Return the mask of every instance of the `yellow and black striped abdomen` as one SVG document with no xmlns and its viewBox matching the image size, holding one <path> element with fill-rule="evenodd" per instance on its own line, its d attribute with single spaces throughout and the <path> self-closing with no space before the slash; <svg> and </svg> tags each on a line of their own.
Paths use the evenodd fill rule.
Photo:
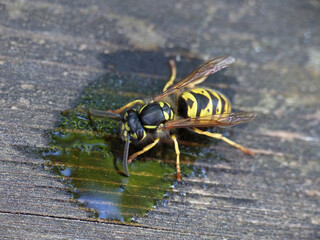
<svg viewBox="0 0 320 240">
<path fill-rule="evenodd" d="M 219 115 L 225 113 L 231 113 L 231 105 L 227 97 L 217 91 L 205 88 L 194 88 L 189 90 L 182 93 L 179 98 L 178 108 L 179 115 L 186 118 L 189 117 L 193 118 L 196 117 L 200 117 L 214 115 Z"/>
</svg>

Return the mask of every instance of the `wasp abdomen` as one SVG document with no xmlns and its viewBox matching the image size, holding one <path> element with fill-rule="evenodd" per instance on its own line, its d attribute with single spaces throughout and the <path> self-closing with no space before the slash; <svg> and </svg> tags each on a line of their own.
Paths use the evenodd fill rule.
<svg viewBox="0 0 320 240">
<path fill-rule="evenodd" d="M 218 115 L 231 112 L 231 105 L 227 97 L 217 91 L 211 89 L 199 88 L 195 88 L 184 92 L 179 96 L 178 111 L 179 115 L 186 118 L 189 117 L 193 118 L 214 115 Z"/>
</svg>

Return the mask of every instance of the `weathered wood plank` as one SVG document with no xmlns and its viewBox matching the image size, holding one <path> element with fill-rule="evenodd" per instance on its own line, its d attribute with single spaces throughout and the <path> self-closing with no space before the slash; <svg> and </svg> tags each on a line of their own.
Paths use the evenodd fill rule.
<svg viewBox="0 0 320 240">
<path fill-rule="evenodd" d="M 103 239 L 107 238 L 154 239 L 230 238 L 235 239 L 315 239 L 320 237 L 319 196 L 320 154 L 318 150 L 320 130 L 320 85 L 319 78 L 320 40 L 319 17 L 320 5 L 318 1 L 214 1 L 151 1 L 120 2 L 111 0 L 45 1 L 0 0 L 0 106 L 1 110 L 0 123 L 0 232 L 4 239 Z M 257 153 L 255 158 L 247 157 L 223 143 L 212 145 L 212 151 L 224 157 L 218 160 L 206 153 L 194 163 L 205 170 L 206 178 L 189 177 L 185 180 L 186 184 L 176 187 L 167 206 L 159 206 L 146 217 L 138 219 L 139 227 L 135 224 L 120 224 L 109 221 L 99 221 L 89 218 L 87 212 L 71 201 L 66 189 L 57 176 L 43 170 L 41 157 L 35 153 L 37 147 L 46 147 L 48 142 L 46 132 L 55 126 L 59 111 L 71 108 L 85 86 L 108 72 L 136 74 L 149 77 L 150 85 L 160 80 L 164 82 L 169 73 L 166 57 L 178 54 L 187 61 L 192 58 L 203 59 L 226 54 L 236 57 L 237 62 L 229 68 L 226 74 L 208 82 L 209 87 L 221 87 L 234 92 L 232 101 L 236 109 L 259 112 L 258 118 L 250 124 L 232 129 L 232 139 L 254 149 Z M 178 77 L 183 77 L 197 65 L 191 61 L 178 68 Z"/>
</svg>

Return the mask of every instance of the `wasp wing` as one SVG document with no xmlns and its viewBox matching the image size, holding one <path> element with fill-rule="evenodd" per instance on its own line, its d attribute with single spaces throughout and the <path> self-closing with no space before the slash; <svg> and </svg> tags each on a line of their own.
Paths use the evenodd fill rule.
<svg viewBox="0 0 320 240">
<path fill-rule="evenodd" d="M 161 128 L 166 130 L 178 128 L 182 128 L 203 127 L 220 127 L 231 126 L 239 124 L 248 122 L 252 120 L 256 117 L 257 114 L 253 112 L 239 112 L 237 113 L 232 113 L 219 115 L 215 115 L 193 118 L 187 118 L 176 120 L 166 122 Z"/>
<path fill-rule="evenodd" d="M 234 62 L 236 60 L 232 57 L 224 56 L 220 57 L 214 58 L 200 66 L 185 78 L 180 81 L 176 84 L 169 88 L 165 91 L 159 95 L 154 98 L 155 101 L 159 101 L 165 97 L 174 93 L 175 93 L 181 89 L 187 87 L 193 87 L 198 84 L 203 82 L 208 76 L 225 68 Z"/>
</svg>

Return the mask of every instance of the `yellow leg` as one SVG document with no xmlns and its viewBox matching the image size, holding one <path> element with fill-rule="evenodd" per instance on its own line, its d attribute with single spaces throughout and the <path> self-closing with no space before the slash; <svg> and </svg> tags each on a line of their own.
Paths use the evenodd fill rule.
<svg viewBox="0 0 320 240">
<path fill-rule="evenodd" d="M 164 88 L 163 87 L 163 92 L 167 90 L 172 84 L 173 86 L 174 79 L 175 81 L 177 71 L 176 69 L 175 62 L 172 60 L 169 61 L 169 62 L 171 70 L 171 76 L 169 80 L 166 84 Z"/>
<path fill-rule="evenodd" d="M 172 141 L 173 139 L 176 155 L 176 164 L 177 180 L 180 181 L 181 179 L 180 164 L 180 152 L 178 143 L 177 139 L 175 135 L 171 135 Z"/>
<path fill-rule="evenodd" d="M 186 86 L 189 88 L 195 88 L 196 86 L 197 85 L 203 82 L 207 79 L 207 75 L 206 77 L 201 78 L 196 81 L 191 83 Z"/>
<path fill-rule="evenodd" d="M 129 108 L 137 104 L 143 105 L 144 103 L 144 101 L 142 100 L 135 100 L 131 102 L 130 102 L 119 109 L 115 110 L 108 110 L 111 112 L 116 113 L 120 113 L 127 108 Z"/>
<path fill-rule="evenodd" d="M 218 133 L 213 133 L 205 131 L 203 131 L 197 128 L 193 128 L 192 130 L 197 133 L 199 134 L 206 135 L 206 136 L 222 140 L 234 147 L 238 148 L 240 150 L 245 153 L 249 155 L 254 155 L 254 153 L 250 150 L 238 144 L 223 136 L 222 134 Z"/>
<path fill-rule="evenodd" d="M 129 157 L 128 161 L 130 164 L 132 160 L 139 155 L 140 155 L 146 152 L 152 148 L 158 143 L 160 139 L 158 138 L 156 138 L 153 143 L 150 144 L 146 146 L 141 150 L 133 154 Z"/>
</svg>

